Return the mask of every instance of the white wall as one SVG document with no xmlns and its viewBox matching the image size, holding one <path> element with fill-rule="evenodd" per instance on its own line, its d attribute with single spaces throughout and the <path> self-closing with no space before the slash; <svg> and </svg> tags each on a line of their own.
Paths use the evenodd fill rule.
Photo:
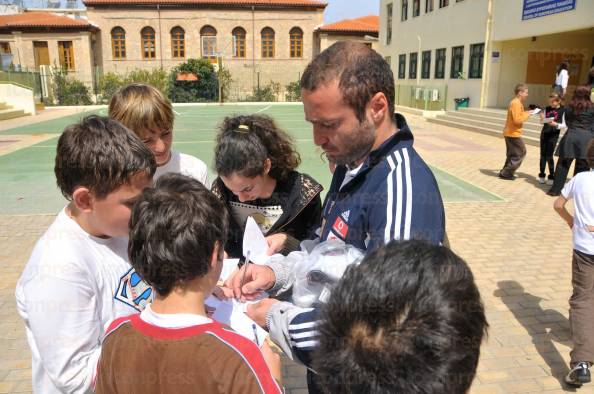
<svg viewBox="0 0 594 394">
<path fill-rule="evenodd" d="M 9 83 L 0 83 L 0 102 L 3 102 L 17 109 L 23 109 L 27 113 L 34 115 L 36 114 L 34 94 L 33 90 Z"/>
</svg>

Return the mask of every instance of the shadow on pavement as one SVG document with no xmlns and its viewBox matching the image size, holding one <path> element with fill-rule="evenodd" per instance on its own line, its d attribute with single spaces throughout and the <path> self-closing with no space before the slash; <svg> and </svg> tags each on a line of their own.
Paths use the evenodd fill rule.
<svg viewBox="0 0 594 394">
<path fill-rule="evenodd" d="M 553 341 L 564 345 L 571 346 L 569 334 L 569 324 L 568 319 L 556 310 L 543 308 L 539 303 L 544 299 L 525 292 L 523 286 L 516 281 L 498 281 L 498 288 L 493 295 L 500 298 L 514 315 L 517 321 L 525 328 L 532 338 L 532 342 L 539 354 L 549 367 L 551 375 L 557 379 L 561 387 L 566 391 L 577 391 L 573 387 L 566 385 L 563 379 L 569 370 L 566 362 L 554 345 Z M 537 318 L 538 324 L 533 320 Z"/>
</svg>

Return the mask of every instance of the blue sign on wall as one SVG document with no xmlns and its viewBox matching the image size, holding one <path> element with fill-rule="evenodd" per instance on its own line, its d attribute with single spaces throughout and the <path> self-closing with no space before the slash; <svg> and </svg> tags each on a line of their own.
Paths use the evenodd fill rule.
<svg viewBox="0 0 594 394">
<path fill-rule="evenodd" d="M 522 20 L 527 20 L 550 15 L 575 9 L 576 4 L 576 0 L 524 0 Z"/>
</svg>

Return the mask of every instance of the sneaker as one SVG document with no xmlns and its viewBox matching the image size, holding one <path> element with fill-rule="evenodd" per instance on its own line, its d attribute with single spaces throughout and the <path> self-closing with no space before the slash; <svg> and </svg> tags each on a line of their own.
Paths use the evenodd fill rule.
<svg viewBox="0 0 594 394">
<path fill-rule="evenodd" d="M 554 180 L 552 179 L 547 179 L 546 181 L 546 185 L 551 186 L 554 184 Z"/>
<path fill-rule="evenodd" d="M 545 182 L 546 182 L 544 177 L 539 177 L 538 180 L 539 184 L 545 184 Z"/>
<path fill-rule="evenodd" d="M 589 364 L 586 362 L 580 362 L 575 365 L 572 369 L 565 377 L 565 382 L 570 385 L 575 386 L 580 386 L 591 381 L 591 375 L 589 369 Z"/>
</svg>

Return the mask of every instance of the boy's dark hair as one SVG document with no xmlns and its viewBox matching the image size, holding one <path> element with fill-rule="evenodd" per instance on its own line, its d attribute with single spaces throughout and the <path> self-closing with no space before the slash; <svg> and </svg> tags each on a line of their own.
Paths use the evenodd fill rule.
<svg viewBox="0 0 594 394">
<path fill-rule="evenodd" d="M 173 288 L 193 279 L 207 274 L 210 269 L 210 260 L 216 244 L 219 243 L 219 257 L 222 259 L 226 239 L 228 220 L 227 213 L 219 199 L 198 181 L 185 175 L 171 173 L 160 177 L 154 187 L 145 189 L 135 204 L 131 214 L 128 252 L 131 263 L 141 277 L 155 289 L 159 295 L 166 296 Z"/>
<path fill-rule="evenodd" d="M 271 167 L 269 175 L 276 180 L 283 180 L 287 178 L 289 173 L 297 168 L 301 162 L 300 155 L 296 150 L 293 141 L 289 135 L 277 127 L 275 123 L 270 117 L 261 115 L 242 116 L 228 117 L 224 119 L 217 136 L 215 151 L 215 167 L 218 174 L 224 176 L 228 176 L 234 173 L 248 178 L 252 178 L 264 173 L 265 162 L 267 158 L 271 160 Z"/>
<path fill-rule="evenodd" d="M 445 247 L 431 245 L 422 241 L 391 242 L 368 255 L 359 266 L 350 267 L 331 295 L 329 302 L 323 307 L 322 320 L 319 326 L 320 344 L 314 357 L 314 368 L 319 374 L 323 386 L 329 393 L 401 393 L 464 393 L 472 383 L 478 362 L 481 343 L 487 327 L 482 301 L 471 272 L 465 262 Z"/>
<path fill-rule="evenodd" d="M 307 67 L 301 79 L 301 88 L 305 90 L 314 91 L 320 86 L 330 83 L 335 80 L 339 80 L 339 88 L 344 102 L 352 108 L 360 122 L 364 122 L 366 106 L 374 95 L 383 92 L 388 102 L 388 112 L 393 115 L 395 94 L 394 79 L 391 68 L 384 58 L 375 51 L 361 43 L 346 41 L 338 41 L 317 55 Z"/>
<path fill-rule="evenodd" d="M 99 198 L 103 198 L 122 185 L 129 183 L 132 177 L 140 173 L 152 176 L 156 169 L 154 155 L 136 135 L 120 123 L 107 117 L 89 116 L 78 123 L 66 127 L 58 142 L 54 170 L 58 186 L 66 199 L 70 200 L 74 191 L 77 187 L 86 187 Z"/>
</svg>

